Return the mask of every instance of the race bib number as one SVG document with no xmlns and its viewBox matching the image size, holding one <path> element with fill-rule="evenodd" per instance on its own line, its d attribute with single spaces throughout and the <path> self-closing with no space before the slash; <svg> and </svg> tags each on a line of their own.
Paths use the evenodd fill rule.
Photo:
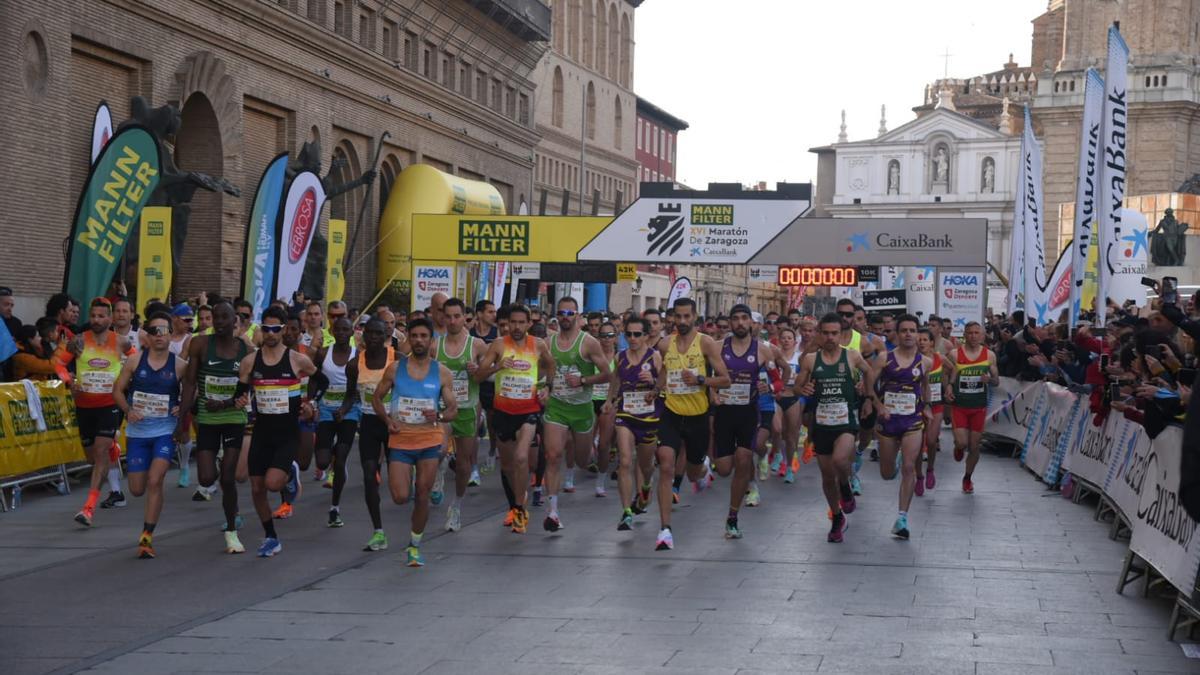
<svg viewBox="0 0 1200 675">
<path fill-rule="evenodd" d="M 404 397 L 398 397 L 394 403 L 394 418 L 398 421 L 408 424 L 428 424 L 424 411 L 436 410 L 436 402 L 432 399 Z"/>
<path fill-rule="evenodd" d="M 553 394 L 555 398 L 565 399 L 578 397 L 583 391 L 582 386 L 570 386 L 566 379 L 568 375 L 580 375 L 579 370 L 573 366 L 568 366 L 557 371 L 553 383 Z"/>
<path fill-rule="evenodd" d="M 369 383 L 359 383 L 358 390 L 361 404 L 369 411 L 373 414 L 372 402 L 377 384 Z"/>
<path fill-rule="evenodd" d="M 682 376 L 683 370 L 669 370 L 667 374 L 667 389 L 669 394 L 682 395 L 693 394 L 701 391 L 700 385 L 689 385 L 684 382 Z"/>
<path fill-rule="evenodd" d="M 982 393 L 984 389 L 983 377 L 979 375 L 963 375 L 959 377 L 959 385 L 961 393 L 973 394 Z"/>
<path fill-rule="evenodd" d="M 458 404 L 464 404 L 469 401 L 470 387 L 470 382 L 465 371 L 461 373 L 455 373 L 452 383 L 453 391 L 455 399 Z"/>
<path fill-rule="evenodd" d="M 223 401 L 232 399 L 235 393 L 238 381 L 238 377 L 225 377 L 206 375 L 204 382 L 204 390 L 206 399 L 216 401 Z"/>
<path fill-rule="evenodd" d="M 286 414 L 290 412 L 290 401 L 289 392 L 286 387 L 255 387 L 255 399 L 258 414 Z"/>
<path fill-rule="evenodd" d="M 627 391 L 623 393 L 622 409 L 626 413 L 638 416 L 644 416 L 653 413 L 655 408 L 652 398 L 649 400 L 648 392 L 644 391 Z"/>
<path fill-rule="evenodd" d="M 722 405 L 747 405 L 750 403 L 751 383 L 735 383 L 727 387 L 718 390 L 718 396 L 719 400 Z"/>
<path fill-rule="evenodd" d="M 903 416 L 915 414 L 917 398 L 916 394 L 911 392 L 890 392 L 885 392 L 884 400 L 885 406 L 890 414 Z"/>
<path fill-rule="evenodd" d="M 930 383 L 930 393 L 931 403 L 937 404 L 942 402 L 943 391 L 940 383 Z"/>
<path fill-rule="evenodd" d="M 593 400 L 603 400 L 607 398 L 610 390 L 610 382 L 606 382 L 593 385 Z"/>
<path fill-rule="evenodd" d="M 535 383 L 532 377 L 512 375 L 505 375 L 500 377 L 499 386 L 499 394 L 504 398 L 515 400 L 528 400 L 534 398 L 534 387 Z"/>
<path fill-rule="evenodd" d="M 166 394 L 157 394 L 138 391 L 134 391 L 132 397 L 132 408 L 145 419 L 154 418 L 164 418 L 170 416 L 170 397 Z"/>
<path fill-rule="evenodd" d="M 346 385 L 330 385 L 327 389 L 324 395 L 325 402 L 332 404 L 340 404 L 345 400 L 346 394 Z"/>
<path fill-rule="evenodd" d="M 115 374 L 105 371 L 86 371 L 79 377 L 79 386 L 80 390 L 86 393 L 97 394 L 106 394 L 111 393 L 115 382 Z"/>
<path fill-rule="evenodd" d="M 823 426 L 843 426 L 849 424 L 849 407 L 847 402 L 843 401 L 831 402 L 822 402 L 818 404 L 815 416 L 817 424 Z"/>
</svg>

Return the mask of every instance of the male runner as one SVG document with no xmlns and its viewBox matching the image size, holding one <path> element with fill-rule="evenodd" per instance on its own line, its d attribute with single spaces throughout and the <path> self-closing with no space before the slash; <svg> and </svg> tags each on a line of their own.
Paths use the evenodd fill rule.
<svg viewBox="0 0 1200 675">
<path fill-rule="evenodd" d="M 335 318 L 331 323 L 334 344 L 317 352 L 315 362 L 322 376 L 313 378 L 309 397 L 316 401 L 320 379 L 324 381 L 324 391 L 318 401 L 318 420 L 315 444 L 316 469 L 327 477 L 324 485 L 333 489 L 327 526 L 333 528 L 343 527 L 344 522 L 340 514 L 340 500 L 346 481 L 346 462 L 351 449 L 361 416 L 357 387 L 356 373 L 348 367 L 356 361 L 357 351 L 351 341 L 353 329 L 348 317 L 343 314 Z"/>
<path fill-rule="evenodd" d="M 932 361 L 918 352 L 917 335 L 919 320 L 914 316 L 906 314 L 895 319 L 896 348 L 888 353 L 885 361 L 875 367 L 875 375 L 882 391 L 882 406 L 879 410 L 881 424 L 879 429 L 880 469 L 882 478 L 889 481 L 895 477 L 897 449 L 902 453 L 902 476 L 899 493 L 899 512 L 891 533 L 899 539 L 909 540 L 908 513 L 915 487 L 917 468 L 926 426 L 931 417 L 930 410 L 931 402 L 929 374 L 933 366 Z"/>
<path fill-rule="evenodd" d="M 171 332 L 169 315 L 159 312 L 148 318 L 145 327 L 150 343 L 140 356 L 127 359 L 113 388 L 114 402 L 128 420 L 126 428 L 126 446 L 130 491 L 136 498 L 146 494 L 144 522 L 138 545 L 138 558 L 155 558 L 152 539 L 163 505 L 163 481 L 174 451 L 174 433 L 180 421 L 180 388 L 185 362 L 169 350 Z"/>
<path fill-rule="evenodd" d="M 257 552 L 259 557 L 270 557 L 282 551 L 268 501 L 268 491 L 282 492 L 290 481 L 299 482 L 293 468 L 300 439 L 300 420 L 302 412 L 301 378 L 310 376 L 317 370 L 310 359 L 283 344 L 283 333 L 288 317 L 284 310 L 272 306 L 264 312 L 260 330 L 263 335 L 262 349 L 242 359 L 239 371 L 238 396 L 243 398 L 249 392 L 253 397 L 255 420 L 247 461 L 254 507 L 263 527 L 265 536 Z M 311 408 L 305 412 L 311 417 Z"/>
<path fill-rule="evenodd" d="M 932 328 L 935 323 L 931 321 L 929 327 L 921 328 L 918 335 L 918 344 L 921 354 L 932 361 L 928 376 L 930 388 L 931 418 L 926 428 L 924 442 L 925 466 L 923 471 L 919 454 L 916 469 L 915 495 L 922 496 L 925 490 L 933 490 L 936 484 L 934 470 L 936 457 L 940 449 L 940 435 L 944 413 L 944 382 L 949 381 L 947 376 L 952 370 L 954 365 L 936 350 Z"/>
<path fill-rule="evenodd" d="M 966 324 L 964 334 L 965 344 L 957 349 L 953 363 L 952 386 L 946 390 L 947 403 L 953 404 L 952 415 L 955 461 L 962 461 L 966 451 L 966 468 L 962 483 L 962 489 L 965 494 L 973 494 L 972 474 L 980 458 L 980 444 L 985 423 L 988 397 L 987 386 L 1000 384 L 995 355 L 983 344 L 984 330 L 978 322 L 973 321 Z"/>
<path fill-rule="evenodd" d="M 649 308 L 643 311 L 642 316 L 648 323 L 648 327 L 651 335 L 656 339 L 665 337 L 666 333 L 664 326 L 661 312 L 655 308 Z"/>
<path fill-rule="evenodd" d="M 778 400 L 782 425 L 783 448 L 776 447 L 773 463 L 770 468 L 772 472 L 783 472 L 785 483 L 792 484 L 795 479 L 793 466 L 800 439 L 800 430 L 805 410 L 806 400 L 792 394 L 803 351 L 797 342 L 795 330 L 789 326 L 780 326 L 778 333 L 780 355 L 788 363 L 789 377 L 785 383 L 785 395 Z"/>
<path fill-rule="evenodd" d="M 446 334 L 436 340 L 436 361 L 449 370 L 452 376 L 454 398 L 458 412 L 451 424 L 455 450 L 455 494 L 450 503 L 447 514 L 446 530 L 453 532 L 461 529 L 461 501 L 465 495 L 470 482 L 476 461 L 478 444 L 478 423 L 479 383 L 473 378 L 480 359 L 487 348 L 482 339 L 471 336 L 465 327 L 466 307 L 461 299 L 451 298 L 444 302 L 441 311 L 444 317 Z"/>
<path fill-rule="evenodd" d="M 509 309 L 508 332 L 502 339 L 494 341 L 487 349 L 475 374 L 475 379 L 480 382 L 495 374 L 497 386 L 493 422 L 499 446 L 503 486 L 510 506 L 504 525 L 511 526 L 514 533 L 523 534 L 527 531 L 528 515 L 525 505 L 530 466 L 530 449 L 542 415 L 542 407 L 549 393 L 544 381 L 539 381 L 539 373 L 555 373 L 555 364 L 546 343 L 529 334 L 531 311 L 522 305 L 511 305 Z"/>
<path fill-rule="evenodd" d="M 568 296 L 559 300 L 557 304 L 558 333 L 548 339 L 550 354 L 556 367 L 544 418 L 544 444 L 546 468 L 547 515 L 543 523 L 544 529 L 553 533 L 563 527 L 558 512 L 558 493 L 561 486 L 563 453 L 569 436 L 573 445 L 576 465 L 587 466 L 593 448 L 592 439 L 596 418 L 591 400 L 593 384 L 610 380 L 610 366 L 599 341 L 581 330 L 577 300 Z"/>
<path fill-rule="evenodd" d="M 730 319 L 733 335 L 725 339 L 721 347 L 721 357 L 731 383 L 716 390 L 718 402 L 714 416 L 715 438 L 715 472 L 722 477 L 733 476 L 730 486 L 730 506 L 725 525 L 725 538 L 740 539 L 742 535 L 738 519 L 739 510 L 753 478 L 755 437 L 759 424 L 758 397 L 782 391 L 782 381 L 779 372 L 787 369 L 786 362 L 774 352 L 771 346 L 760 341 L 752 332 L 753 323 L 751 309 L 742 303 L 731 308 Z M 772 377 L 770 387 L 761 383 L 758 373 L 761 367 L 772 362 L 778 369 Z"/>
<path fill-rule="evenodd" d="M 310 466 L 314 454 L 317 426 L 317 417 L 310 403 L 309 394 L 310 378 L 306 376 L 300 378 L 301 406 L 304 413 L 299 418 L 299 443 L 296 453 L 296 458 L 290 471 L 291 477 L 281 492 L 282 504 L 272 513 L 275 519 L 286 519 L 292 517 L 294 513 L 293 503 L 298 499 L 302 487 L 301 476 Z M 308 320 L 306 315 L 290 313 L 284 328 L 282 340 L 285 347 L 313 359 L 321 348 L 318 341 L 308 345 L 303 344 L 304 322 Z"/>
<path fill-rule="evenodd" d="M 495 393 L 495 382 L 493 377 L 479 383 L 480 414 L 484 421 L 489 441 L 489 450 L 487 459 L 483 464 L 484 473 L 489 472 L 494 466 L 497 447 L 492 421 L 493 404 Z M 485 299 L 476 303 L 476 321 L 470 332 L 471 336 L 483 340 L 486 347 L 500 337 L 501 332 L 498 322 L 498 313 L 495 304 Z M 472 469 L 469 485 L 478 485 L 480 481 L 478 462 Z"/>
<path fill-rule="evenodd" d="M 840 345 L 849 349 L 857 351 L 869 363 L 875 363 L 878 357 L 885 353 L 882 339 L 865 331 L 866 327 L 866 315 L 862 308 L 855 305 L 851 300 L 843 298 L 836 305 L 838 315 L 845 323 L 840 339 Z M 863 454 L 871 444 L 874 434 L 876 415 L 872 399 L 868 396 L 864 396 L 859 399 L 862 406 L 858 418 L 859 427 L 858 442 L 853 463 L 853 473 L 850 482 L 854 494 L 858 495 L 862 493 L 858 472 L 861 467 Z M 871 454 L 872 461 L 877 461 L 877 451 L 873 450 Z"/>
<path fill-rule="evenodd" d="M 239 404 L 235 394 L 238 387 L 240 365 L 250 351 L 246 342 L 235 336 L 236 317 L 233 306 L 228 301 L 219 301 L 213 307 L 213 334 L 195 336 L 190 345 L 182 387 L 181 408 L 186 410 L 197 404 L 197 428 L 196 457 L 199 486 L 193 497 L 194 501 L 209 501 L 218 478 L 217 456 L 222 455 L 219 474 L 223 510 L 226 521 L 224 532 L 227 553 L 236 554 L 245 550 L 237 535 L 238 505 L 236 476 L 247 418 L 244 404 Z"/>
<path fill-rule="evenodd" d="M 333 344 L 333 335 L 323 326 L 324 320 L 324 313 L 320 301 L 312 300 L 307 303 L 303 316 L 303 332 L 298 338 L 299 344 L 310 349 L 309 354 L 315 355 L 322 348 Z"/>
<path fill-rule="evenodd" d="M 418 567 L 425 565 L 419 549 L 429 511 L 429 498 L 440 459 L 444 434 L 442 424 L 456 418 L 457 407 L 452 374 L 449 369 L 431 357 L 430 350 L 433 340 L 433 324 L 428 318 L 409 321 L 407 332 L 411 355 L 398 359 L 387 367 L 373 397 L 372 404 L 377 416 L 388 419 L 388 474 L 389 488 L 394 502 L 399 505 L 406 503 L 412 491 L 415 470 L 415 496 L 412 510 L 410 540 L 406 552 L 407 566 Z"/>
<path fill-rule="evenodd" d="M 242 299 L 237 299 L 234 304 L 237 319 L 238 337 L 247 340 L 248 343 L 256 346 L 261 344 L 262 337 L 259 330 L 259 324 L 254 322 L 255 307 L 249 301 Z"/>
<path fill-rule="evenodd" d="M 381 551 L 388 549 L 388 541 L 382 525 L 379 490 L 381 458 L 387 446 L 389 432 L 386 419 L 377 415 L 373 404 L 374 394 L 387 368 L 396 358 L 390 343 L 391 332 L 384 321 L 376 318 L 368 321 L 364 328 L 362 340 L 363 348 L 346 368 L 346 380 L 354 379 L 358 393 L 361 418 L 359 433 L 359 449 L 364 485 L 364 498 L 373 528 L 372 536 L 364 547 L 364 551 Z M 385 406 L 390 404 L 390 397 L 383 397 Z"/>
<path fill-rule="evenodd" d="M 113 303 L 113 319 L 112 328 L 118 337 L 128 340 L 131 352 L 122 356 L 122 364 L 141 349 L 144 333 L 133 329 L 132 324 L 134 313 L 131 302 L 126 296 L 119 296 Z M 115 441 L 109 450 L 110 466 L 106 475 L 110 493 L 100 504 L 100 508 L 124 507 L 127 503 L 121 487 L 122 469 L 119 461 L 120 453 L 119 445 Z M 181 482 L 183 477 L 181 472 Z"/>
<path fill-rule="evenodd" d="M 592 388 L 592 401 L 597 420 L 595 438 L 595 459 L 589 466 L 589 470 L 596 473 L 595 496 L 600 497 L 607 497 L 607 483 L 610 465 L 610 458 L 614 445 L 615 416 L 617 411 L 613 408 L 605 409 L 603 405 L 607 399 L 611 389 L 610 380 L 594 384 Z M 616 346 L 617 328 L 611 321 L 602 321 L 593 334 L 599 341 L 606 361 L 609 365 L 610 373 L 616 368 Z"/>
<path fill-rule="evenodd" d="M 797 395 L 808 396 L 816 412 L 811 434 L 822 477 L 822 489 L 832 514 L 832 525 L 826 541 L 833 543 L 842 543 L 847 524 L 846 515 L 855 511 L 856 502 L 849 483 L 852 473 L 851 459 L 854 453 L 858 424 L 857 372 L 861 374 L 867 393 L 874 395 L 874 371 L 858 351 L 840 345 L 846 317 L 828 313 L 820 321 L 821 350 L 804 355 L 794 391 Z"/>
</svg>

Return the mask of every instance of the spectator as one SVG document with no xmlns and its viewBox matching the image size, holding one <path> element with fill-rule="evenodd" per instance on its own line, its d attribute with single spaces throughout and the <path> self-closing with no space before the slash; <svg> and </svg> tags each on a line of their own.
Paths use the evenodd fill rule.
<svg viewBox="0 0 1200 675">
<path fill-rule="evenodd" d="M 17 337 L 22 327 L 22 322 L 17 318 L 13 316 L 14 302 L 12 288 L 0 286 L 0 316 L 14 341 L 17 341 Z M 0 376 L 5 381 L 14 381 L 12 358 L 3 361 L 0 365 Z"/>
<path fill-rule="evenodd" d="M 54 318 L 57 322 L 59 332 L 58 341 L 73 339 L 79 327 L 80 307 L 79 301 L 66 293 L 61 292 L 51 296 L 46 305 L 45 316 Z"/>
<path fill-rule="evenodd" d="M 27 325 L 20 328 L 17 337 L 18 352 L 13 358 L 15 380 L 28 379 L 38 381 L 57 379 L 53 356 L 52 340 L 58 329 L 57 321 L 49 317 L 43 317 L 33 326 Z"/>
</svg>

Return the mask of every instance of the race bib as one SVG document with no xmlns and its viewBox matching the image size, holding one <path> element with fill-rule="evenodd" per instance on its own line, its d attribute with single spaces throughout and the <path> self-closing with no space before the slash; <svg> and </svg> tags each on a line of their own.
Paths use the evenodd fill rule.
<svg viewBox="0 0 1200 675">
<path fill-rule="evenodd" d="M 653 413 L 655 409 L 654 404 L 652 399 L 648 401 L 648 392 L 644 391 L 625 391 L 623 395 L 622 408 L 625 413 L 638 416 L 644 416 Z"/>
<path fill-rule="evenodd" d="M 470 386 L 470 382 L 467 378 L 467 374 L 464 370 L 462 373 L 455 373 L 452 382 L 453 391 L 455 399 L 458 404 L 466 404 L 469 400 Z"/>
<path fill-rule="evenodd" d="M 499 386 L 499 395 L 504 398 L 515 400 L 528 400 L 534 398 L 534 387 L 535 383 L 532 377 L 508 374 L 500 377 Z"/>
<path fill-rule="evenodd" d="M 567 375 L 579 375 L 580 371 L 573 366 L 567 366 L 557 371 L 553 381 L 553 394 L 555 398 L 563 399 L 579 397 L 583 390 L 582 386 L 575 387 L 568 385 L 566 379 Z"/>
<path fill-rule="evenodd" d="M 718 399 L 722 405 L 747 405 L 750 403 L 751 383 L 735 383 L 727 387 L 718 390 Z"/>
<path fill-rule="evenodd" d="M 931 382 L 930 389 L 930 393 L 931 403 L 937 404 L 942 402 L 943 391 L 940 383 L 935 384 Z"/>
<path fill-rule="evenodd" d="M 255 399 L 258 414 L 286 414 L 290 412 L 290 402 L 289 391 L 287 387 L 268 387 L 255 387 Z"/>
<path fill-rule="evenodd" d="M 377 384 L 371 383 L 359 383 L 358 388 L 361 403 L 366 410 L 370 411 L 370 414 L 374 414 L 372 404 L 374 394 Z"/>
<path fill-rule="evenodd" d="M 108 394 L 112 392 L 116 377 L 113 373 L 106 371 L 84 371 L 79 378 L 79 386 L 80 390 L 86 393 L 97 394 Z"/>
<path fill-rule="evenodd" d="M 331 404 L 336 404 L 340 405 L 345 400 L 346 392 L 346 385 L 342 384 L 340 385 L 330 385 L 326 390 L 324 397 L 324 402 Z"/>
<path fill-rule="evenodd" d="M 959 377 L 959 388 L 962 393 L 976 394 L 984 392 L 984 386 L 983 377 L 978 375 L 963 375 Z"/>
<path fill-rule="evenodd" d="M 850 421 L 848 403 L 844 401 L 826 401 L 818 404 L 815 416 L 817 424 L 821 426 L 841 426 L 848 425 Z"/>
<path fill-rule="evenodd" d="M 668 370 L 667 377 L 667 387 L 668 393 L 678 395 L 694 394 L 701 391 L 700 385 L 689 385 L 684 382 L 682 378 L 683 370 Z"/>
<path fill-rule="evenodd" d="M 610 388 L 610 383 L 606 381 L 607 382 L 593 385 L 593 400 L 603 400 L 607 398 Z"/>
<path fill-rule="evenodd" d="M 166 394 L 157 394 L 139 391 L 134 391 L 132 395 L 132 409 L 140 414 L 144 419 L 155 418 L 164 418 L 170 416 L 170 397 Z"/>
<path fill-rule="evenodd" d="M 398 421 L 408 424 L 429 424 L 424 413 L 429 410 L 436 410 L 436 402 L 432 399 L 404 397 L 397 397 L 394 402 L 394 418 Z"/>
<path fill-rule="evenodd" d="M 915 393 L 909 392 L 895 392 L 890 391 L 885 392 L 884 399 L 885 406 L 890 414 L 904 416 L 916 414 L 916 407 L 917 397 Z"/>
<path fill-rule="evenodd" d="M 211 375 L 206 375 L 204 382 L 204 390 L 206 399 L 216 401 L 223 401 L 232 399 L 235 393 L 238 381 L 238 377 L 223 377 Z"/>
</svg>

